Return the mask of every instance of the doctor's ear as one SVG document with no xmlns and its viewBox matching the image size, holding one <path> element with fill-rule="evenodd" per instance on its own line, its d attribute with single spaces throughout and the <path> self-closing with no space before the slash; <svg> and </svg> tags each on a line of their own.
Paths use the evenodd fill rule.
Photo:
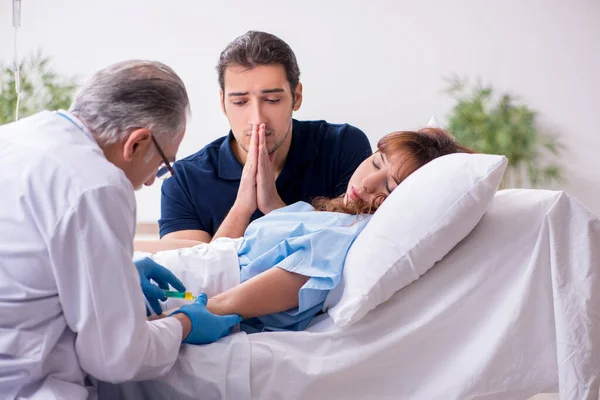
<svg viewBox="0 0 600 400">
<path fill-rule="evenodd" d="M 139 128 L 132 131 L 125 141 L 123 148 L 123 159 L 126 161 L 132 161 L 136 157 L 145 156 L 153 145 L 151 137 L 152 134 L 151 131 L 145 128 Z"/>
</svg>

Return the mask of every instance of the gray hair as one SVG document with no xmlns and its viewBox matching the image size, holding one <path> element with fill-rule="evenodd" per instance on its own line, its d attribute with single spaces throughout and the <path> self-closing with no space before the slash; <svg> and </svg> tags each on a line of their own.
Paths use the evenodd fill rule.
<svg viewBox="0 0 600 400">
<path fill-rule="evenodd" d="M 151 130 L 154 137 L 160 143 L 166 143 L 184 131 L 190 110 L 189 100 L 184 83 L 172 69 L 164 64 L 155 61 L 131 60 L 117 63 L 98 71 L 76 95 L 69 111 L 82 120 L 101 145 L 108 145 L 124 140 L 134 129 L 145 128 Z"/>
</svg>

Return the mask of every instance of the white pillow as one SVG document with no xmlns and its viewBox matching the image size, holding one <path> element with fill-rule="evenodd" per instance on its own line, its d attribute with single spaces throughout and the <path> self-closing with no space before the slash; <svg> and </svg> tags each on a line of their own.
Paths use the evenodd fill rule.
<svg viewBox="0 0 600 400">
<path fill-rule="evenodd" d="M 499 185 L 507 165 L 507 160 L 504 156 L 480 154 L 461 154 L 448 155 L 435 159 L 413 173 L 393 191 L 352 245 L 346 259 L 341 283 L 327 296 L 324 306 L 337 326 L 345 327 L 356 323 L 370 311 L 387 300 L 396 292 L 417 279 L 441 259 L 475 227 L 488 208 Z"/>
<path fill-rule="evenodd" d="M 432 128 L 438 128 L 443 129 L 443 128 L 435 116 L 432 116 L 429 121 L 427 125 L 427 127 Z"/>
</svg>

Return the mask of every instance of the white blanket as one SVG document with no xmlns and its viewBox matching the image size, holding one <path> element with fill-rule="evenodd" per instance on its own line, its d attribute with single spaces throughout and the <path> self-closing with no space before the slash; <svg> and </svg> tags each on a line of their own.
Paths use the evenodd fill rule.
<svg viewBox="0 0 600 400">
<path fill-rule="evenodd" d="M 597 400 L 600 386 L 600 222 L 570 196 L 561 192 L 517 190 L 498 192 L 490 209 L 473 232 L 429 272 L 368 314 L 362 321 L 344 330 L 337 328 L 327 316 L 304 332 L 280 332 L 249 335 L 238 333 L 209 346 L 183 346 L 178 362 L 166 377 L 154 381 L 116 385 L 100 384 L 100 398 L 151 399 L 333 399 L 525 399 L 540 392 L 560 391 L 561 399 Z"/>
<path fill-rule="evenodd" d="M 187 291 L 195 295 L 205 292 L 209 298 L 228 289 L 240 284 L 240 269 L 238 255 L 238 249 L 244 239 L 219 238 L 209 244 L 202 244 L 189 248 L 161 251 L 154 254 L 135 251 L 133 261 L 148 257 L 172 271 L 185 286 Z M 163 305 L 163 310 L 170 310 L 191 302 L 182 299 L 170 298 Z"/>
</svg>

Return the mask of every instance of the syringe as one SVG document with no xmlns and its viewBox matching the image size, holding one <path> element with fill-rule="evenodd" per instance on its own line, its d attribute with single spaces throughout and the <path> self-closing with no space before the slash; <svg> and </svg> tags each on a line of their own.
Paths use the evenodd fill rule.
<svg viewBox="0 0 600 400">
<path fill-rule="evenodd" d="M 164 293 L 166 297 L 176 298 L 180 298 L 186 300 L 194 300 L 197 298 L 190 292 L 183 292 L 171 291 L 165 290 Z"/>
</svg>

